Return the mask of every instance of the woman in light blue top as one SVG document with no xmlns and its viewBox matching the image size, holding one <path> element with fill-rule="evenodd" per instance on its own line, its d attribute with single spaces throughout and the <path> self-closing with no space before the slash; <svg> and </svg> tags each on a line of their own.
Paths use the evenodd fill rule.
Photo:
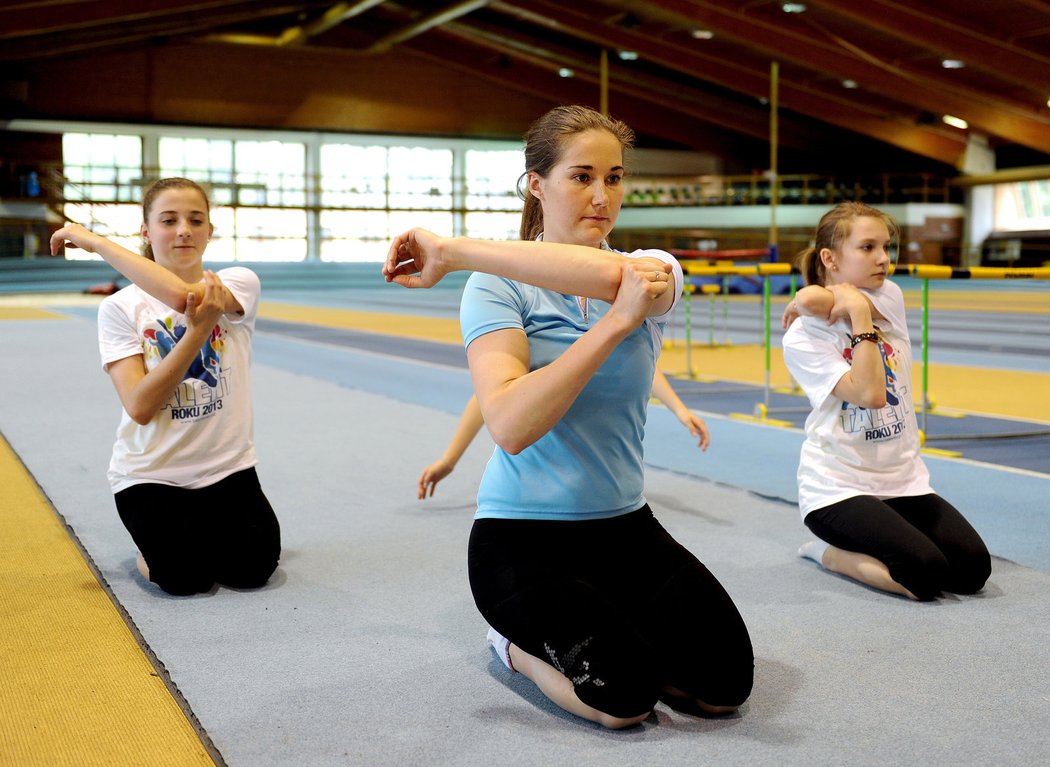
<svg viewBox="0 0 1050 767">
<path fill-rule="evenodd" d="M 624 153 L 634 140 L 628 127 L 585 107 L 557 107 L 535 123 L 526 137 L 525 205 L 519 243 L 439 238 L 423 230 L 410 230 L 393 241 L 384 270 L 387 279 L 409 287 L 429 287 L 454 270 L 472 270 L 461 303 L 461 324 L 476 395 L 485 423 L 497 446 L 483 477 L 467 558 L 475 603 L 492 627 L 488 638 L 508 669 L 526 674 L 556 705 L 612 729 L 641 723 L 659 701 L 694 714 L 731 713 L 749 697 L 753 677 L 753 652 L 746 626 L 728 594 L 699 560 L 678 543 L 657 523 L 644 497 L 642 443 L 646 413 L 663 326 L 681 291 L 682 270 L 670 254 L 652 249 L 621 254 L 606 245 L 623 200 Z"/>
</svg>

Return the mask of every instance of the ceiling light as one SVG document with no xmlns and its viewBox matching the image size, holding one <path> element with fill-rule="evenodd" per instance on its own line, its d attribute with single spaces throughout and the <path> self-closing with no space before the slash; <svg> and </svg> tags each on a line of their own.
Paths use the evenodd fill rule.
<svg viewBox="0 0 1050 767">
<path fill-rule="evenodd" d="M 786 2 L 782 4 L 782 10 L 786 13 L 802 13 L 807 10 L 807 6 L 803 3 L 798 3 Z"/>
<path fill-rule="evenodd" d="M 943 115 L 942 120 L 945 124 L 964 130 L 968 128 L 968 123 L 963 119 L 950 115 Z"/>
<path fill-rule="evenodd" d="M 708 40 L 714 38 L 714 32 L 710 30 L 706 29 L 695 28 L 691 30 L 691 35 L 694 39 L 703 40 Z"/>
<path fill-rule="evenodd" d="M 847 89 L 854 89 L 858 88 L 858 84 L 855 80 L 847 79 L 842 81 L 842 86 Z"/>
<path fill-rule="evenodd" d="M 946 69 L 960 69 L 965 67 L 965 63 L 961 60 L 957 59 L 946 58 L 941 61 L 942 67 Z"/>
<path fill-rule="evenodd" d="M 558 75 L 563 78 L 570 78 L 574 76 L 574 72 L 571 68 L 563 67 L 558 70 Z"/>
<path fill-rule="evenodd" d="M 638 59 L 638 54 L 636 51 L 626 50 L 619 50 L 618 55 L 621 60 L 628 61 L 633 61 Z"/>
</svg>

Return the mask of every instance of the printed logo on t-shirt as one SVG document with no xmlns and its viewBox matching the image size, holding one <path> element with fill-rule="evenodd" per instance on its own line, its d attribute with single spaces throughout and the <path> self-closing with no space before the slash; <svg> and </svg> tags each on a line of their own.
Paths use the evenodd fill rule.
<svg viewBox="0 0 1050 767">
<path fill-rule="evenodd" d="M 862 407 L 843 401 L 840 418 L 843 431 L 849 435 L 862 435 L 865 441 L 895 440 L 904 432 L 907 426 L 906 416 L 910 413 L 907 387 L 898 385 L 897 369 L 899 361 L 896 351 L 892 345 L 880 337 L 878 345 L 885 373 L 887 405 L 877 411 Z M 852 348 L 846 347 L 843 351 L 843 358 L 852 365 Z"/>
<path fill-rule="evenodd" d="M 164 409 L 169 410 L 172 420 L 196 420 L 208 417 L 222 409 L 222 396 L 228 393 L 229 386 L 227 373 L 222 366 L 222 355 L 225 348 L 226 331 L 217 324 L 213 327 L 210 337 L 202 346 Z M 157 320 L 143 332 L 145 353 L 150 367 L 166 357 L 188 330 L 184 324 L 175 325 L 170 317 Z"/>
</svg>

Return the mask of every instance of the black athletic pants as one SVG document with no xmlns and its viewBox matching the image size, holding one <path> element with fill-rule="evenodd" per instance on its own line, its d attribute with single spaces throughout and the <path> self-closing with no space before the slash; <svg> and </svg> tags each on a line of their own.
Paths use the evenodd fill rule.
<svg viewBox="0 0 1050 767">
<path fill-rule="evenodd" d="M 869 555 L 885 564 L 893 578 L 921 600 L 931 600 L 942 592 L 969 594 L 980 591 L 991 572 L 990 556 L 983 540 L 957 509 L 937 494 L 880 500 L 870 496 L 857 496 L 811 512 L 805 516 L 805 525 L 818 537 L 837 548 Z"/>
<path fill-rule="evenodd" d="M 265 584 L 277 566 L 280 554 L 280 532 L 278 520 L 260 485 L 255 469 L 251 468 L 233 474 L 212 485 L 197 489 L 188 489 L 153 483 L 134 485 L 114 494 L 119 515 L 149 567 L 150 579 L 166 592 L 176 595 L 188 595 L 208 591 L 217 583 L 236 588 L 256 588 Z"/>
<path fill-rule="evenodd" d="M 739 612 L 723 587 L 697 558 L 676 542 L 645 507 L 631 513 L 608 519 L 584 521 L 476 520 L 470 536 L 468 566 L 471 587 L 477 606 L 490 625 L 523 650 L 550 663 L 570 679 L 580 700 L 606 714 L 627 718 L 651 711 L 664 687 L 672 686 L 712 706 L 737 706 L 746 700 L 752 688 L 754 660 L 750 637 Z"/>
</svg>

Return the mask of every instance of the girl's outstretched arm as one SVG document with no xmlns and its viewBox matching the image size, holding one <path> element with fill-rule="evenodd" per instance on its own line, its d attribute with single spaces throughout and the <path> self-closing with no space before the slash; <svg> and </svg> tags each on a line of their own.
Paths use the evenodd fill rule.
<svg viewBox="0 0 1050 767">
<path fill-rule="evenodd" d="M 189 294 L 194 293 L 198 307 L 204 299 L 205 286 L 200 282 L 190 283 L 157 263 L 88 230 L 81 225 L 71 223 L 57 230 L 50 239 L 51 255 L 57 255 L 61 247 L 68 243 L 87 252 L 97 253 L 111 266 L 147 293 L 180 313 L 185 313 Z M 220 296 L 225 314 L 238 314 L 243 312 L 243 308 L 230 291 L 220 284 Z"/>
</svg>

